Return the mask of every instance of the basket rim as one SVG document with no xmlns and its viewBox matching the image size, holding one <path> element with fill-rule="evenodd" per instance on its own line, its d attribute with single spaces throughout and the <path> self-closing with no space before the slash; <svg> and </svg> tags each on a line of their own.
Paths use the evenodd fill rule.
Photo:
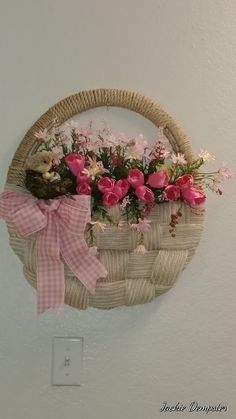
<svg viewBox="0 0 236 419">
<path fill-rule="evenodd" d="M 110 106 L 123 108 L 137 113 L 146 118 L 156 126 L 164 128 L 164 132 L 170 143 L 174 151 L 183 153 L 189 162 L 193 160 L 194 156 L 190 142 L 188 138 L 182 129 L 172 116 L 156 101 L 142 94 L 135 91 L 121 89 L 103 88 L 88 90 L 83 90 L 77 93 L 68 96 L 62 99 L 52 106 L 44 113 L 39 117 L 26 133 L 16 151 L 10 164 L 7 176 L 7 183 L 17 183 L 17 169 L 23 169 L 24 163 L 28 156 L 37 151 L 38 143 L 34 135 L 35 132 L 46 127 L 56 117 L 61 124 L 74 116 L 94 108 L 104 106 Z"/>
</svg>

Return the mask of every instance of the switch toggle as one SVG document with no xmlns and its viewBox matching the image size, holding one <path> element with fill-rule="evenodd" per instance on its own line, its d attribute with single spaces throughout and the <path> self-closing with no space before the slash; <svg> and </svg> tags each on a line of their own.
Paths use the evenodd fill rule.
<svg viewBox="0 0 236 419">
<path fill-rule="evenodd" d="M 52 363 L 52 385 L 62 385 L 73 386 L 81 384 L 82 362 L 83 352 L 83 337 L 74 338 L 60 337 L 53 337 Z"/>
<path fill-rule="evenodd" d="M 65 358 L 65 366 L 70 366 L 70 358 L 71 357 L 67 356 Z"/>
</svg>

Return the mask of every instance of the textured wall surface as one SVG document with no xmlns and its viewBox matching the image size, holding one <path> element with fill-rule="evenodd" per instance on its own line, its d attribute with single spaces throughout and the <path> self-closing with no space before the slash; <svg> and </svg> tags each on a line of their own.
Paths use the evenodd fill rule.
<svg viewBox="0 0 236 419">
<path fill-rule="evenodd" d="M 196 256 L 182 275 L 174 289 L 148 305 L 104 311 L 93 309 L 81 313 L 66 306 L 60 317 L 50 312 L 38 318 L 35 312 L 35 293 L 22 277 L 20 264 L 8 246 L 8 238 L 4 222 L 0 226 L 0 419 L 65 419 L 151 419 L 176 416 L 158 412 L 163 401 L 188 403 L 195 400 L 203 404 L 228 404 L 228 413 L 215 413 L 213 417 L 235 418 L 236 411 L 235 392 L 236 381 L 235 296 L 236 291 L 235 270 L 235 181 L 225 185 L 224 198 L 210 196 L 204 234 Z M 235 172 L 236 160 L 236 77 L 236 2 L 232 0 L 104 0 L 97 1 L 59 0 L 1 0 L 0 27 L 1 62 L 0 73 L 1 108 L 0 185 L 2 189 L 10 160 L 23 135 L 36 118 L 59 99 L 82 89 L 101 87 L 117 87 L 134 89 L 159 100 L 184 126 L 197 152 L 202 146 L 212 151 L 220 162 L 224 159 Z M 50 386 L 51 341 L 53 335 L 66 336 L 85 336 L 83 383 L 81 388 L 54 388 Z M 182 413 L 182 417 L 201 417 L 201 413 Z"/>
</svg>

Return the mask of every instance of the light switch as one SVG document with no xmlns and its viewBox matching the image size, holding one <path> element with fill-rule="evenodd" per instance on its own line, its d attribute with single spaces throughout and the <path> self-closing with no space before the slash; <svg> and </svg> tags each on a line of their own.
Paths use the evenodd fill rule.
<svg viewBox="0 0 236 419">
<path fill-rule="evenodd" d="M 83 351 L 83 338 L 81 337 L 76 338 L 60 337 L 53 337 L 52 363 L 52 385 L 58 385 L 77 386 L 81 384 L 82 363 Z"/>
</svg>

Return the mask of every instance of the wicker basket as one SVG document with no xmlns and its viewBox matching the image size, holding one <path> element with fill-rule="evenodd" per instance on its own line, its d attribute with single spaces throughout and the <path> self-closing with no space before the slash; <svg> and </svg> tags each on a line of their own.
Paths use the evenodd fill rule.
<svg viewBox="0 0 236 419">
<path fill-rule="evenodd" d="M 108 225 L 104 232 L 99 232 L 94 236 L 99 250 L 98 257 L 108 270 L 108 278 L 98 281 L 95 294 L 91 295 L 82 284 L 75 279 L 69 269 L 65 267 L 66 284 L 65 303 L 80 309 L 85 309 L 89 306 L 100 308 L 111 308 L 122 305 L 131 305 L 148 302 L 171 288 L 175 282 L 179 273 L 183 270 L 190 260 L 199 242 L 203 226 L 203 215 L 193 214 L 187 205 L 183 204 L 181 217 L 177 228 L 176 237 L 171 237 L 169 231 L 169 223 L 171 214 L 177 211 L 178 203 L 173 202 L 161 204 L 155 207 L 150 215 L 153 222 L 151 230 L 144 235 L 144 244 L 148 251 L 145 255 L 132 252 L 137 246 L 139 238 L 138 233 L 134 231 L 118 229 L 112 225 Z M 95 107 L 107 105 L 126 108 L 142 115 L 158 126 L 164 127 L 166 135 L 174 151 L 184 153 L 188 162 L 194 157 L 188 140 L 171 116 L 167 113 L 155 102 L 135 92 L 115 89 L 98 89 L 96 90 L 84 91 L 68 97 L 56 104 L 40 117 L 26 134 L 16 152 L 10 166 L 7 177 L 6 190 L 17 190 L 24 187 L 24 163 L 28 156 L 37 151 L 38 144 L 33 134 L 40 129 L 45 128 L 55 116 L 62 123 L 75 115 Z M 35 239 L 31 237 L 26 239 L 18 236 L 8 223 L 11 247 L 23 263 L 25 277 L 33 287 L 37 288 L 36 274 Z M 120 216 L 113 213 L 114 217 Z"/>
</svg>

